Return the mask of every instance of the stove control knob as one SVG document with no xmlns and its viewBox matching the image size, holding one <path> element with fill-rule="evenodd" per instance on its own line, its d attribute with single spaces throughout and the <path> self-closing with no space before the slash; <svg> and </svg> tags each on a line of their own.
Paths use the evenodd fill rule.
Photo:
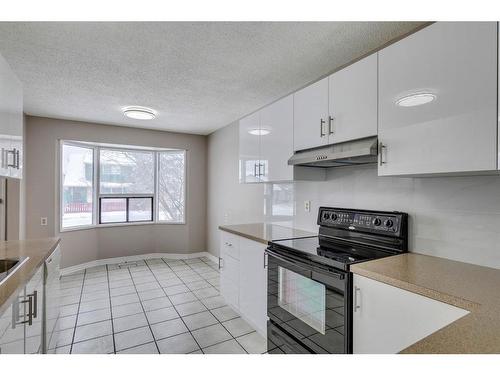
<svg viewBox="0 0 500 375">
<path fill-rule="evenodd" d="M 373 219 L 373 225 L 376 226 L 380 226 L 381 224 L 381 220 L 380 218 L 377 218 Z"/>
<path fill-rule="evenodd" d="M 384 224 L 385 224 L 386 227 L 391 228 L 394 224 L 392 220 L 391 219 L 387 219 Z"/>
<path fill-rule="evenodd" d="M 330 213 L 326 212 L 323 213 L 323 218 L 324 220 L 328 220 L 330 217 Z"/>
<path fill-rule="evenodd" d="M 332 213 L 331 216 L 332 221 L 333 221 L 337 220 L 338 216 L 336 213 Z"/>
</svg>

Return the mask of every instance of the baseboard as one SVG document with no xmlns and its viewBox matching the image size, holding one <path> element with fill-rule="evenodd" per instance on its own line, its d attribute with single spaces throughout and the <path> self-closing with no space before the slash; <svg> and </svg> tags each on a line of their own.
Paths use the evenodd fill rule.
<svg viewBox="0 0 500 375">
<path fill-rule="evenodd" d="M 62 276 L 71 274 L 76 272 L 81 271 L 87 268 L 108 264 L 117 264 L 125 262 L 131 262 L 140 260 L 160 258 L 173 259 L 188 259 L 200 257 L 206 257 L 217 264 L 218 258 L 211 254 L 207 252 L 198 252 L 196 253 L 183 254 L 169 253 L 153 253 L 111 258 L 96 260 L 68 267 L 62 268 L 60 272 Z"/>
</svg>

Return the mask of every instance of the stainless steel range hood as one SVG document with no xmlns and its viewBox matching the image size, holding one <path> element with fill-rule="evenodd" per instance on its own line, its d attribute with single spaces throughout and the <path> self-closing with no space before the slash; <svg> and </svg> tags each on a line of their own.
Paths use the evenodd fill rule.
<svg viewBox="0 0 500 375">
<path fill-rule="evenodd" d="M 332 167 L 337 167 L 351 165 L 357 165 L 368 164 L 377 162 L 377 136 L 345 142 L 302 151 L 297 151 L 288 161 L 288 165 L 306 166 L 327 168 Z"/>
</svg>

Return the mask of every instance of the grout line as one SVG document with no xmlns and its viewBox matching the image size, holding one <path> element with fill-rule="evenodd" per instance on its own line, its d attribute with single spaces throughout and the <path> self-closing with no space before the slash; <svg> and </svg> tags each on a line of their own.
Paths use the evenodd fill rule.
<svg viewBox="0 0 500 375">
<path fill-rule="evenodd" d="M 78 304 L 77 312 L 75 322 L 75 324 L 72 337 L 70 351 L 69 353 L 71 354 L 72 353 L 74 341 L 76 333 L 78 320 L 80 309 L 81 301 L 83 293 L 84 286 L 85 284 L 86 270 L 84 270 L 82 284 L 80 296 Z M 57 342 L 56 344 L 56 349 L 57 347 Z"/>
<path fill-rule="evenodd" d="M 197 301 L 201 303 L 206 309 L 215 319 L 218 323 L 216 324 L 220 324 L 226 331 L 230 336 L 232 338 L 224 341 L 221 342 L 229 341 L 228 340 L 234 339 L 241 348 L 248 354 L 248 353 L 245 348 L 241 345 L 231 333 L 222 323 L 212 312 L 211 310 L 206 307 L 198 296 L 192 292 L 190 292 L 194 294 L 194 295 L 197 299 Z M 195 340 L 203 353 L 205 354 L 204 350 L 203 349 L 195 339 Z M 189 331 L 193 337 L 194 340 L 194 336 L 192 334 L 191 330 L 188 328 Z M 183 280 L 181 280 L 188 289 L 190 288 L 185 284 Z M 203 277 L 201 278 L 205 281 L 206 281 Z M 220 295 L 220 293 L 218 290 L 219 294 L 217 295 Z M 186 263 L 188 266 L 190 265 Z M 202 328 L 206 328 L 208 327 L 204 327 Z M 207 284 L 211 285 L 210 283 Z M 213 325 L 215 325 L 214 323 Z M 200 329 L 202 329 L 201 327 Z M 215 343 L 214 345 L 216 345 Z M 213 286 L 212 287 L 213 289 Z M 175 309 L 175 306 L 174 307 Z M 177 309 L 176 310 L 177 312 Z M 182 320 L 182 317 L 181 318 Z M 184 323 L 184 320 L 183 321 Z M 187 325 L 186 326 L 187 328 Z"/>
<path fill-rule="evenodd" d="M 137 288 L 131 273 L 130 268 L 128 268 L 128 270 L 132 279 L 132 282 L 136 291 L 137 296 L 146 320 L 152 337 L 154 341 L 156 347 L 158 351 L 159 354 L 160 352 L 160 351 L 153 332 L 147 315 L 143 305 L 143 301 L 140 299 L 139 294 L 137 290 Z"/>
<path fill-rule="evenodd" d="M 116 348 L 115 335 L 113 317 L 113 309 L 111 301 L 111 294 L 110 289 L 109 274 L 108 265 L 105 265 L 106 269 L 106 276 L 108 288 L 108 298 L 110 311 L 111 323 L 112 335 L 113 347 L 113 351 L 115 355 L 116 353 Z"/>
<path fill-rule="evenodd" d="M 189 333 L 197 345 L 199 349 L 200 351 L 201 349 L 202 351 L 201 346 L 194 336 L 182 317 L 179 313 L 177 309 L 169 297 L 163 289 L 162 290 L 163 292 L 172 305 L 174 309 L 179 316 L 184 325 L 187 329 Z M 163 258 L 162 257 L 163 262 L 173 271 L 173 269 L 165 262 Z M 187 285 L 185 285 L 184 281 L 180 279 L 183 284 L 187 287 Z M 156 275 L 153 274 L 155 278 L 158 282 Z M 149 264 L 147 264 L 148 268 L 151 270 L 149 266 Z M 202 305 L 205 307 L 203 304 Z M 156 343 L 156 338 L 155 341 Z"/>
<path fill-rule="evenodd" d="M 204 306 L 206 310 L 183 316 L 180 315 L 176 307 L 184 304 L 174 305 L 169 295 L 168 296 L 164 289 L 168 287 L 162 287 L 160 281 L 148 262 L 144 261 L 142 265 L 144 266 L 144 271 L 152 275 L 154 279 L 160 286 L 159 288 L 165 296 L 153 298 L 147 301 L 166 297 L 172 305 L 179 317 L 164 320 L 154 323 L 155 324 L 180 318 L 183 323 L 189 331 L 180 333 L 164 338 L 165 339 L 189 333 L 199 348 L 191 352 L 201 351 L 203 354 L 205 352 L 192 333 L 194 331 L 199 330 L 220 324 L 229 334 L 230 338 L 208 346 L 205 349 L 234 339 L 238 345 L 247 353 L 247 351 L 236 339 L 257 331 L 254 330 L 238 336 L 234 336 L 224 325 L 224 323 L 240 318 L 239 315 L 223 322 L 217 318 L 207 306 L 203 303 L 203 299 L 198 297 L 194 292 L 195 291 L 210 288 L 215 288 L 219 294 L 215 296 L 205 298 L 209 298 L 220 297 L 220 292 L 219 288 L 208 281 L 203 275 L 209 272 L 220 273 L 206 261 L 200 258 L 201 262 L 191 263 L 185 263 L 182 259 L 176 260 L 176 264 L 172 266 L 181 265 L 188 266 L 190 270 L 195 272 L 203 280 L 198 280 L 205 282 L 210 286 L 194 290 L 189 289 L 188 283 L 194 283 L 197 281 L 190 282 L 186 282 L 180 278 L 181 276 L 177 274 L 175 270 L 163 258 L 159 258 L 162 262 L 161 264 L 165 264 L 168 268 L 176 277 L 180 279 L 181 284 L 176 284 L 186 287 L 189 291 L 172 294 L 172 296 L 184 293 L 191 293 L 196 297 L 196 301 L 186 302 L 185 303 L 199 302 Z M 198 328 L 192 331 L 187 325 L 184 320 L 184 318 L 207 311 L 214 317 L 217 323 L 214 323 L 207 326 Z M 153 341 L 137 345 L 121 350 L 121 351 L 149 344 L 154 342 L 159 354 L 160 353 L 159 346 L 152 330 L 150 322 L 143 304 L 144 301 L 140 299 L 139 291 L 137 289 L 137 285 L 141 285 L 135 283 L 134 276 L 135 272 L 131 272 L 130 268 L 127 268 L 129 276 L 125 280 L 131 280 L 136 294 L 139 298 L 139 302 L 147 321 L 147 325 L 153 337 Z M 110 269 L 109 271 L 108 265 L 104 265 L 106 268 L 106 275 L 109 297 L 111 316 L 112 333 L 113 341 L 114 353 L 117 353 L 116 349 L 115 336 L 112 311 L 114 310 L 111 301 L 111 282 L 109 276 Z M 84 270 L 83 274 L 83 278 L 74 330 L 71 344 L 70 353 L 72 352 L 77 325 L 79 314 L 80 316 L 80 305 L 82 301 L 83 289 L 84 289 L 87 270 Z M 209 267 L 211 271 L 198 272 L 195 268 L 191 267 L 191 264 L 195 266 L 198 265 L 203 265 Z M 126 332 L 134 329 L 146 327 L 147 326 L 136 327 L 119 332 Z M 82 342 L 95 339 L 99 337 L 95 337 L 85 340 L 80 341 Z M 213 309 L 217 309 L 223 307 L 229 307 L 227 304 Z M 137 303 L 137 302 L 130 303 L 118 306 L 124 306 Z M 124 318 L 135 314 L 123 315 Z M 87 312 L 97 311 L 102 309 L 95 309 Z M 187 270 L 179 270 L 179 272 L 185 271 Z M 100 337 L 108 336 L 109 335 L 99 336 Z M 149 310 L 153 312 L 157 310 Z M 87 323 L 92 324 L 97 322 Z"/>
</svg>

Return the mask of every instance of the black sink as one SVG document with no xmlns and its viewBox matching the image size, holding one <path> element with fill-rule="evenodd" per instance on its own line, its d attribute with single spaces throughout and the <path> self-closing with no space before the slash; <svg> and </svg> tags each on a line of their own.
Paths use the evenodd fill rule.
<svg viewBox="0 0 500 375">
<path fill-rule="evenodd" d="M 0 259 L 0 284 L 18 269 L 28 258 L 26 257 L 23 257 L 19 258 Z"/>
<path fill-rule="evenodd" d="M 13 268 L 19 263 L 19 259 L 0 259 L 0 274 L 6 272 L 7 272 Z"/>
</svg>

